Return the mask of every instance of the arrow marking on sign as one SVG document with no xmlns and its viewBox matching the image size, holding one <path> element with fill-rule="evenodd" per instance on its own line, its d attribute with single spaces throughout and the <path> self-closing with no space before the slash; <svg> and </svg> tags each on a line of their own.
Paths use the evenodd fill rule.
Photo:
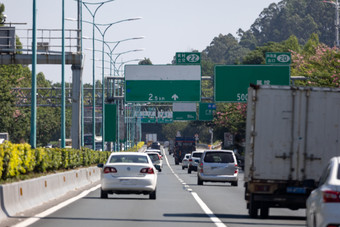
<svg viewBox="0 0 340 227">
<path fill-rule="evenodd" d="M 179 97 L 175 94 L 170 98 L 174 99 L 175 102 Z"/>
</svg>

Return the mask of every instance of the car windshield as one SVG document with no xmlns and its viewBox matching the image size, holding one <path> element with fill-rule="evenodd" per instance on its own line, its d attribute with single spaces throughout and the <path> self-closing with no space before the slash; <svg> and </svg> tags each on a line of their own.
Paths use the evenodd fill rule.
<svg viewBox="0 0 340 227">
<path fill-rule="evenodd" d="M 158 154 L 148 154 L 150 158 L 152 161 L 156 161 L 160 160 Z"/>
<path fill-rule="evenodd" d="M 193 153 L 192 156 L 198 158 L 200 158 L 201 157 L 203 153 Z"/>
<path fill-rule="evenodd" d="M 109 163 L 148 163 L 148 160 L 146 156 L 136 155 L 113 155 L 115 156 L 111 156 Z"/>
<path fill-rule="evenodd" d="M 231 153 L 223 152 L 207 152 L 204 158 L 204 162 L 217 163 L 233 163 L 234 161 L 234 159 Z"/>
</svg>

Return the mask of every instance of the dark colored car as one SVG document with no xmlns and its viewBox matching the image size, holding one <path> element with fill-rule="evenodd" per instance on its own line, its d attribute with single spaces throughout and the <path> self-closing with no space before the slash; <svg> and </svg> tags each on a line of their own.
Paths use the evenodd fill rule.
<svg viewBox="0 0 340 227">
<path fill-rule="evenodd" d="M 159 142 L 153 142 L 151 145 L 151 149 L 160 149 L 160 145 L 161 146 Z"/>
</svg>

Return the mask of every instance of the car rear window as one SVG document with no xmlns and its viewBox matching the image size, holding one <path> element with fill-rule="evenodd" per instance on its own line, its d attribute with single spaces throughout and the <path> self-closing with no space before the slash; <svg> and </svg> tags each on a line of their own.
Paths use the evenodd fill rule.
<svg viewBox="0 0 340 227">
<path fill-rule="evenodd" d="M 201 157 L 203 153 L 193 153 L 192 156 L 198 158 L 200 158 Z"/>
<path fill-rule="evenodd" d="M 148 163 L 148 160 L 146 156 L 134 155 L 115 155 L 110 158 L 110 163 Z"/>
<path fill-rule="evenodd" d="M 156 154 L 148 154 L 150 158 L 152 161 L 156 161 L 160 160 L 158 155 Z"/>
<path fill-rule="evenodd" d="M 232 154 L 231 153 L 223 152 L 207 152 L 204 158 L 204 162 L 213 163 L 234 163 L 234 158 Z"/>
</svg>

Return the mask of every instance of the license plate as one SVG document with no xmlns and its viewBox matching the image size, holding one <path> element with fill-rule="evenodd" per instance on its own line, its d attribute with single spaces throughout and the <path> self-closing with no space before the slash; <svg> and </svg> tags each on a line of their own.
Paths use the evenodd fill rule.
<svg viewBox="0 0 340 227">
<path fill-rule="evenodd" d="M 306 194 L 306 189 L 302 187 L 287 187 L 287 193 L 300 194 Z"/>
<path fill-rule="evenodd" d="M 132 181 L 128 179 L 120 179 L 120 183 L 124 185 L 133 184 L 133 181 Z"/>
</svg>

